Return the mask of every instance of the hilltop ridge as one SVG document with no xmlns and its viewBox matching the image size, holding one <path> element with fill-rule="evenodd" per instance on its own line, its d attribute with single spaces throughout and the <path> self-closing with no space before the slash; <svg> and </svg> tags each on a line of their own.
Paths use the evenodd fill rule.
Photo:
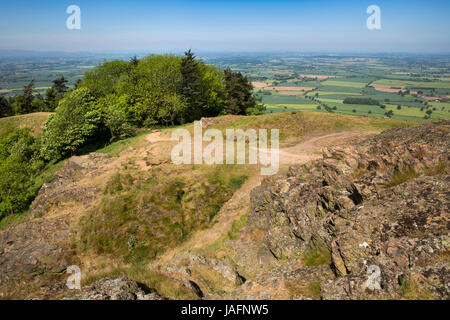
<svg viewBox="0 0 450 320">
<path fill-rule="evenodd" d="M 448 218 L 448 162 L 449 122 L 445 121 L 407 128 L 392 129 L 376 135 L 382 129 L 407 123 L 386 120 L 300 112 L 249 117 L 227 116 L 206 121 L 208 126 L 222 129 L 230 125 L 236 127 L 281 126 L 281 150 L 293 156 L 282 159 L 281 174 L 262 180 L 254 166 L 175 166 L 170 163 L 170 129 L 116 142 L 99 152 L 70 158 L 64 162 L 52 181 L 44 185 L 31 206 L 30 214 L 1 227 L 0 241 L 2 245 L 0 290 L 3 298 L 73 299 L 140 298 L 144 299 L 223 298 L 246 299 L 335 299 L 410 298 L 418 293 L 421 297 L 448 298 L 445 285 L 448 275 L 448 241 L 446 237 Z M 381 270 L 383 291 L 367 292 L 362 289 L 367 277 L 366 266 L 377 264 Z M 74 263 L 82 269 L 82 293 L 65 288 L 66 268 Z M 350 296 L 341 282 L 350 279 L 352 284 Z M 407 268 L 404 258 L 409 256 L 413 262 Z M 399 207 L 404 211 L 406 202 L 409 211 L 397 213 Z M 24 280 L 30 285 L 25 288 L 20 285 Z"/>
</svg>

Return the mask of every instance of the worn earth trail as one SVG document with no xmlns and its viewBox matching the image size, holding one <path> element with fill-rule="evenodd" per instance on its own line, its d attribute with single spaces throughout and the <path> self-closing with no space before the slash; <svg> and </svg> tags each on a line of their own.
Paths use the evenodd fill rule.
<svg viewBox="0 0 450 320">
<path fill-rule="evenodd" d="M 223 235 L 230 231 L 233 221 L 247 213 L 250 208 L 250 192 L 261 183 L 264 176 L 260 175 L 258 170 L 256 175 L 251 176 L 233 196 L 225 204 L 220 210 L 217 216 L 217 222 L 208 229 L 204 230 L 200 230 L 195 233 L 185 242 L 181 245 L 165 252 L 159 259 L 151 264 L 156 264 L 161 265 L 168 262 L 178 253 L 183 251 L 200 249 L 212 244 Z M 342 132 L 321 135 L 312 137 L 298 143 L 293 146 L 281 147 L 279 151 L 280 171 L 284 170 L 291 165 L 301 165 L 320 158 L 322 148 L 336 145 L 352 143 L 373 136 L 379 132 L 342 131 Z M 155 132 L 147 136 L 147 140 L 152 143 L 159 143 L 170 140 L 170 137 L 163 137 L 160 132 Z"/>
</svg>

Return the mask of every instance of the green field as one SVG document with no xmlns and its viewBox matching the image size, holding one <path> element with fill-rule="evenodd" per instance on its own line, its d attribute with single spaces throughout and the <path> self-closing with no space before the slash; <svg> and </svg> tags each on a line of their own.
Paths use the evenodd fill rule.
<svg viewBox="0 0 450 320">
<path fill-rule="evenodd" d="M 355 82 L 351 81 L 333 80 L 327 80 L 321 84 L 328 86 L 343 87 L 358 88 L 362 88 L 366 86 L 368 82 Z"/>
<path fill-rule="evenodd" d="M 235 71 L 240 71 L 252 81 L 269 83 L 273 87 L 313 87 L 314 91 L 304 92 L 298 91 L 290 93 L 286 90 L 264 90 L 264 88 L 255 88 L 254 93 L 265 104 L 268 113 L 301 110 L 331 111 L 340 114 L 348 114 L 382 118 L 388 110 L 393 112 L 393 118 L 401 120 L 430 121 L 450 118 L 450 80 L 449 76 L 450 64 L 450 56 L 435 57 L 397 56 L 378 55 L 357 57 L 333 55 L 327 56 L 275 54 L 271 55 L 238 55 L 234 56 L 206 54 L 200 57 L 207 63 L 223 68 L 229 67 Z M 41 58 L 34 57 L 18 61 L 14 57 L 0 59 L 0 95 L 10 95 L 21 93 L 23 88 L 31 79 L 35 79 L 35 92 L 43 94 L 57 76 L 64 75 L 73 84 L 75 80 L 83 77 L 83 73 L 105 59 L 117 58 L 128 61 L 130 55 L 113 56 L 87 55 L 75 57 Z M 373 99 L 386 106 L 385 109 L 369 105 L 347 105 L 342 102 L 348 97 L 355 97 Z M 404 92 L 383 92 L 375 89 L 371 84 L 381 84 L 394 87 L 409 89 L 411 94 L 421 90 L 419 95 L 413 96 Z M 323 78 L 323 76 L 337 76 L 340 78 Z"/>
</svg>

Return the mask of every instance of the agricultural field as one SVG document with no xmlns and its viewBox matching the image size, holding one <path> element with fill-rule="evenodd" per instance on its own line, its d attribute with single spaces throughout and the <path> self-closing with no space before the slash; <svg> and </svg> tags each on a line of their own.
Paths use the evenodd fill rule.
<svg viewBox="0 0 450 320">
<path fill-rule="evenodd" d="M 450 56 L 419 56 L 409 55 L 397 56 L 381 55 L 377 56 L 274 54 L 202 54 L 197 55 L 207 63 L 223 68 L 229 67 L 235 71 L 240 71 L 252 81 L 255 95 L 266 107 L 268 113 L 304 110 L 371 117 L 418 121 L 434 121 L 450 118 Z M 82 78 L 85 71 L 92 68 L 105 59 L 115 59 L 128 60 L 134 54 L 79 54 L 63 55 L 55 53 L 46 55 L 25 55 L 5 56 L 0 53 L 0 96 L 8 96 L 20 93 L 30 80 L 35 79 L 34 93 L 43 95 L 54 79 L 63 75 L 72 87 L 76 80 Z M 345 102 L 347 97 L 376 100 L 380 105 L 367 105 L 363 103 L 350 104 Z"/>
<path fill-rule="evenodd" d="M 76 80 L 81 79 L 85 71 L 92 69 L 104 60 L 119 59 L 130 59 L 130 54 L 75 54 L 51 52 L 47 53 L 23 52 L 19 51 L 17 52 L 0 52 L 0 96 L 9 96 L 21 93 L 23 89 L 33 78 L 35 82 L 34 89 L 34 93 L 43 95 L 47 89 L 52 85 L 52 81 L 59 77 L 64 76 L 69 82 L 69 86 L 73 86 Z"/>
<path fill-rule="evenodd" d="M 256 56 L 241 58 L 237 56 L 206 59 L 208 62 L 238 70 L 247 75 L 254 84 L 255 94 L 266 106 L 266 112 L 290 112 L 300 110 L 310 110 L 341 114 L 415 121 L 434 121 L 450 118 L 450 56 L 362 56 L 310 55 L 296 56 L 282 55 L 266 57 Z M 349 97 L 376 100 L 379 105 L 367 105 L 363 103 L 348 104 L 344 100 Z"/>
</svg>

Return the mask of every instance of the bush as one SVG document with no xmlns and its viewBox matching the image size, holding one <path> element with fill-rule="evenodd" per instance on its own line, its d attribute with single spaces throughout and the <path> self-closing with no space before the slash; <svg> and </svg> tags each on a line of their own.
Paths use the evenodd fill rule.
<svg viewBox="0 0 450 320">
<path fill-rule="evenodd" d="M 134 132 L 126 120 L 125 112 L 121 109 L 115 106 L 111 106 L 106 110 L 105 126 L 109 129 L 111 136 L 110 142 L 115 140 L 127 138 L 133 136 Z"/>
<path fill-rule="evenodd" d="M 34 138 L 30 134 L 28 129 L 18 129 L 6 132 L 0 136 L 0 219 L 10 214 L 19 213 L 27 207 L 37 192 L 33 178 L 39 166 L 31 161 L 33 153 Z"/>
<path fill-rule="evenodd" d="M 34 187 L 34 181 L 30 178 L 34 173 L 28 163 L 23 159 L 17 156 L 12 156 L 0 163 L 0 219 L 10 214 L 19 213 L 27 208 L 36 194 L 36 190 Z"/>
<path fill-rule="evenodd" d="M 70 156 L 79 152 L 82 148 L 98 139 L 105 140 L 110 137 L 106 132 L 103 123 L 104 115 L 101 109 L 96 108 L 94 102 L 94 98 L 88 89 L 84 88 L 80 88 L 68 94 L 60 103 L 56 109 L 56 113 L 50 116 L 44 126 L 44 132 L 40 142 L 40 157 L 46 161 L 57 160 Z"/>
</svg>

